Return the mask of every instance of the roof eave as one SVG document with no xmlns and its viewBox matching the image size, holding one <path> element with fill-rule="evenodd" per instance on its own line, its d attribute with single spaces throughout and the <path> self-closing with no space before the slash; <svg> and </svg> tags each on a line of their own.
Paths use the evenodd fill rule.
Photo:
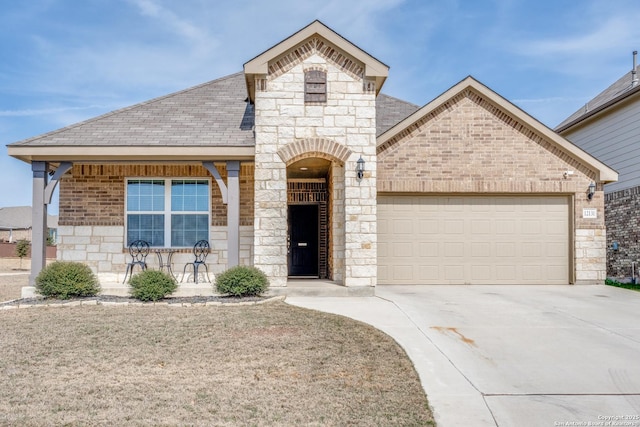
<svg viewBox="0 0 640 427">
<path fill-rule="evenodd" d="M 255 156 L 255 146 L 246 146 L 225 147 L 219 146 L 163 146 L 159 147 L 139 146 L 121 146 L 99 147 L 77 146 L 73 147 L 65 146 L 53 146 L 49 145 L 43 146 L 24 146 L 8 145 L 8 155 L 28 163 L 36 161 L 58 162 L 62 161 L 95 163 L 96 162 L 196 162 L 216 160 L 238 160 L 253 161 Z"/>
<path fill-rule="evenodd" d="M 629 90 L 601 105 L 569 122 L 556 128 L 555 132 L 562 133 L 579 124 L 580 124 L 610 108 L 615 106 L 625 101 L 634 95 L 640 94 L 640 85 L 637 85 Z"/>
</svg>

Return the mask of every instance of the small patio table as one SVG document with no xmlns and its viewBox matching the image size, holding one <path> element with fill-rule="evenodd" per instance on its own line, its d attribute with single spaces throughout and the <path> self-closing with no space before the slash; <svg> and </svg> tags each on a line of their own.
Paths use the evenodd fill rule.
<svg viewBox="0 0 640 427">
<path fill-rule="evenodd" d="M 172 257 L 176 250 L 170 249 L 165 249 L 163 250 L 156 250 L 155 252 L 158 258 L 159 266 L 159 270 L 162 271 L 165 269 L 175 280 L 176 278 L 172 270 Z M 166 260 L 163 259 L 163 254 L 166 254 Z"/>
</svg>

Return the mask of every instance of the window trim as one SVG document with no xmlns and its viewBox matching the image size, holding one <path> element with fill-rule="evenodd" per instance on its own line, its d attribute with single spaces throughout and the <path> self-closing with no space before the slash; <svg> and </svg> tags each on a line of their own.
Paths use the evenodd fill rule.
<svg viewBox="0 0 640 427">
<path fill-rule="evenodd" d="M 172 214 L 190 215 L 204 215 L 206 211 L 171 211 L 172 182 L 177 181 L 206 181 L 208 186 L 207 209 L 206 213 L 207 217 L 207 240 L 209 240 L 211 231 L 212 203 L 211 197 L 212 191 L 212 181 L 211 177 L 154 177 L 146 176 L 142 177 L 136 176 L 132 176 L 124 178 L 124 248 L 127 249 L 128 224 L 128 214 L 164 215 L 164 246 L 151 246 L 152 249 L 185 249 L 192 248 L 192 246 L 178 246 L 166 244 L 171 241 L 171 218 Z M 128 185 L 130 181 L 164 181 L 164 209 L 161 211 L 128 211 Z"/>
</svg>

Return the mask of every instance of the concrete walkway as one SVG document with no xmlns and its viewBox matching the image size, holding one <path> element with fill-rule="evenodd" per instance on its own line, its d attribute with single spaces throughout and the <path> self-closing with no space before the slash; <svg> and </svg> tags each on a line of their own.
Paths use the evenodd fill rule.
<svg viewBox="0 0 640 427">
<path fill-rule="evenodd" d="M 378 286 L 375 297 L 287 297 L 290 304 L 347 316 L 370 324 L 392 336 L 405 350 L 414 363 L 433 410 L 438 426 L 526 426 L 615 425 L 640 426 L 640 293 L 602 285 L 583 286 Z"/>
</svg>

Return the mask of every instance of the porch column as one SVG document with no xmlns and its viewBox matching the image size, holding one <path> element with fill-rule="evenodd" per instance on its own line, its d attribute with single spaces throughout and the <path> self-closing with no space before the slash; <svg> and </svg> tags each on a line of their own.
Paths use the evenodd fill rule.
<svg viewBox="0 0 640 427">
<path fill-rule="evenodd" d="M 228 268 L 239 265 L 240 253 L 240 202 L 239 185 L 240 161 L 226 161 L 228 198 L 227 205 L 227 223 L 228 253 Z"/>
<path fill-rule="evenodd" d="M 47 208 L 45 200 L 45 189 L 47 185 L 48 173 L 48 163 L 41 161 L 32 161 L 33 184 L 32 205 L 32 231 L 31 254 L 31 273 L 29 279 L 30 286 L 35 286 L 35 279 L 40 272 L 46 265 L 46 252 Z"/>
</svg>

